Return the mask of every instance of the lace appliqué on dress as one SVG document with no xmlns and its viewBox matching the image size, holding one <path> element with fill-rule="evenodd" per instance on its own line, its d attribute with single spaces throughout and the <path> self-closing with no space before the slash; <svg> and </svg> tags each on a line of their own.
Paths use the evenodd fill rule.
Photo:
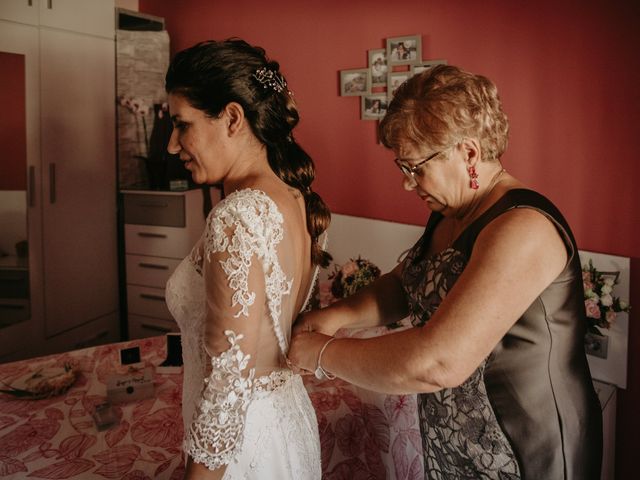
<svg viewBox="0 0 640 480">
<path fill-rule="evenodd" d="M 244 337 L 226 329 L 225 334 L 230 344 L 230 348 L 218 356 L 211 358 L 212 371 L 210 377 L 205 380 L 205 387 L 187 438 L 184 445 L 184 449 L 196 463 L 204 464 L 208 469 L 216 469 L 230 462 L 242 444 L 245 414 L 251 398 L 254 374 L 254 370 L 250 369 L 247 377 L 243 377 L 243 372 L 247 367 L 250 357 L 242 352 L 237 342 Z"/>
<path fill-rule="evenodd" d="M 248 316 L 248 310 L 255 300 L 255 293 L 249 291 L 248 277 L 253 255 L 261 260 L 265 274 L 265 286 L 268 305 L 274 331 L 283 355 L 289 349 L 280 325 L 281 303 L 282 296 L 290 293 L 293 281 L 287 279 L 279 263 L 276 249 L 283 237 L 283 218 L 276 205 L 267 195 L 260 191 L 247 189 L 234 192 L 210 215 L 204 237 L 204 249 L 207 260 L 213 252 L 227 252 L 230 258 L 220 262 L 227 277 L 229 286 L 234 292 L 232 299 L 232 307 L 241 306 L 235 317 Z M 230 238 L 227 234 L 228 228 L 234 230 Z"/>
<path fill-rule="evenodd" d="M 418 408 L 422 434 L 425 465 L 425 478 L 437 480 L 462 479 L 493 479 L 508 480 L 521 478 L 518 464 L 511 446 L 499 424 L 489 400 L 484 380 L 485 360 L 463 384 L 454 388 L 446 388 L 434 393 L 418 395 Z M 412 324 L 417 327 L 424 326 L 436 311 L 463 271 L 467 262 L 465 255 L 451 247 L 427 259 L 415 259 L 419 249 L 415 247 L 406 258 L 402 276 L 402 283 L 408 299 Z"/>
<path fill-rule="evenodd" d="M 466 264 L 466 260 L 463 254 L 452 248 L 448 248 L 427 260 L 415 260 L 416 253 L 415 249 L 408 254 L 403 271 L 403 283 L 409 303 L 411 322 L 414 327 L 424 326 L 438 308 L 446 294 L 453 286 L 458 277 L 462 272 Z"/>
<path fill-rule="evenodd" d="M 212 211 L 207 220 L 207 226 L 201 242 L 192 251 L 188 260 L 201 277 L 204 268 L 203 261 L 210 261 L 213 253 L 224 253 L 229 256 L 219 261 L 231 293 L 231 309 L 237 309 L 233 317 L 249 317 L 249 308 L 255 303 L 256 293 L 249 290 L 249 276 L 253 258 L 257 258 L 261 262 L 264 272 L 267 304 L 275 334 L 282 352 L 286 352 L 287 346 L 280 324 L 282 296 L 290 293 L 293 280 L 288 281 L 279 263 L 276 248 L 283 238 L 283 218 L 275 203 L 263 192 L 247 189 L 232 193 Z M 255 396 L 278 387 L 291 375 L 272 375 L 255 379 L 255 369 L 250 369 L 247 376 L 242 376 L 249 363 L 250 356 L 242 352 L 237 342 L 244 336 L 227 329 L 225 334 L 231 347 L 220 355 L 211 358 L 212 370 L 197 405 L 183 448 L 194 460 L 210 469 L 215 469 L 228 464 L 236 457 L 242 445 L 247 409 Z M 205 351 L 204 339 L 200 334 L 200 350 Z"/>
</svg>

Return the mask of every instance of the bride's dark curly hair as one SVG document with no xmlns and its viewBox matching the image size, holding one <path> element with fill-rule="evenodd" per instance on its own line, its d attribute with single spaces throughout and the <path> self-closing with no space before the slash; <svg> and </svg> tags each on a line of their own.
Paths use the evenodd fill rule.
<svg viewBox="0 0 640 480">
<path fill-rule="evenodd" d="M 313 263 L 326 267 L 332 259 L 329 253 L 323 250 L 318 243 L 318 238 L 327 228 L 330 222 L 330 211 L 320 196 L 312 190 L 311 185 L 315 177 L 315 168 L 312 160 L 293 138 L 292 131 L 299 121 L 299 114 L 290 92 L 284 83 L 279 83 L 281 88 L 265 85 L 258 80 L 255 75 L 259 69 L 266 68 L 284 82 L 284 77 L 280 72 L 278 63 L 267 58 L 265 50 L 239 39 L 229 39 L 224 41 L 205 41 L 178 53 L 171 62 L 166 76 L 165 87 L 167 92 L 181 95 L 194 107 L 213 117 L 217 117 L 228 103 L 235 102 L 241 105 L 253 133 L 266 147 L 269 166 L 285 183 L 301 192 L 305 200 L 307 228 L 312 240 L 311 255 Z"/>
</svg>

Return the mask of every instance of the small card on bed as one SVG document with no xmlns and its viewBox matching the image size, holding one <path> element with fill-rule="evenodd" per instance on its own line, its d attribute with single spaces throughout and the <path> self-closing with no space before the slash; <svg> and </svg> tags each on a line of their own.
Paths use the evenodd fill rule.
<svg viewBox="0 0 640 480">
<path fill-rule="evenodd" d="M 153 367 L 147 367 L 142 370 L 134 371 L 130 373 L 122 375 L 113 375 L 107 378 L 107 397 L 111 403 L 117 403 L 131 401 L 137 401 L 154 396 L 153 373 Z"/>
</svg>

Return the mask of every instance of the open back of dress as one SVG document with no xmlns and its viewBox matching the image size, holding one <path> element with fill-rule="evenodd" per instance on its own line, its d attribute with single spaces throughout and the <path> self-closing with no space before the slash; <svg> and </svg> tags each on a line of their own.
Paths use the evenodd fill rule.
<svg viewBox="0 0 640 480">
<path fill-rule="evenodd" d="M 190 254 L 177 268 L 167 284 L 167 303 L 182 332 L 184 367 L 183 402 L 183 418 L 186 435 L 184 450 L 196 461 L 213 469 L 233 462 L 237 465 L 241 457 L 247 453 L 242 445 L 247 433 L 248 410 L 251 404 L 277 391 L 291 380 L 292 372 L 282 366 L 290 341 L 292 323 L 296 318 L 295 303 L 301 283 L 293 278 L 298 259 L 293 253 L 293 240 L 287 233 L 285 221 L 276 204 L 267 194 L 259 190 L 245 189 L 234 192 L 215 206 L 208 216 L 205 232 Z M 304 395 L 300 409 L 303 432 L 294 424 L 284 437 L 306 436 L 300 447 L 306 462 L 311 462 L 309 476 L 290 478 L 312 478 L 319 473 L 319 443 L 314 411 L 299 378 L 296 374 L 297 396 Z M 296 467 L 288 467 L 291 474 L 307 474 Z M 284 446 L 292 440 L 284 438 Z"/>
</svg>

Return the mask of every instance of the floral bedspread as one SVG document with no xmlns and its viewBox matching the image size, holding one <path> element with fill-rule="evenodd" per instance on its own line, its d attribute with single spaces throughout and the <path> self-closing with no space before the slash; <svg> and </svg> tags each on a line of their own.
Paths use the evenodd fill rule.
<svg viewBox="0 0 640 480">
<path fill-rule="evenodd" d="M 80 373 L 74 385 L 63 395 L 41 400 L 24 400 L 0 393 L 0 478 L 83 479 L 113 479 L 136 480 L 159 479 L 182 479 L 184 472 L 181 445 L 183 431 L 181 415 L 181 374 L 154 374 L 155 394 L 153 398 L 116 405 L 114 410 L 120 422 L 109 430 L 98 431 L 91 415 L 96 405 L 106 401 L 106 380 L 117 368 L 120 349 L 138 345 L 141 349 L 142 360 L 148 365 L 159 365 L 166 358 L 166 339 L 162 336 L 89 348 L 31 360 L 0 364 L 0 380 L 7 384 L 43 366 L 61 366 L 71 361 L 78 365 Z M 332 480 L 349 479 L 423 479 L 422 450 L 414 396 L 387 396 L 363 390 L 339 380 L 321 382 L 310 376 L 304 380 L 317 413 L 322 446 L 323 478 Z"/>
</svg>

